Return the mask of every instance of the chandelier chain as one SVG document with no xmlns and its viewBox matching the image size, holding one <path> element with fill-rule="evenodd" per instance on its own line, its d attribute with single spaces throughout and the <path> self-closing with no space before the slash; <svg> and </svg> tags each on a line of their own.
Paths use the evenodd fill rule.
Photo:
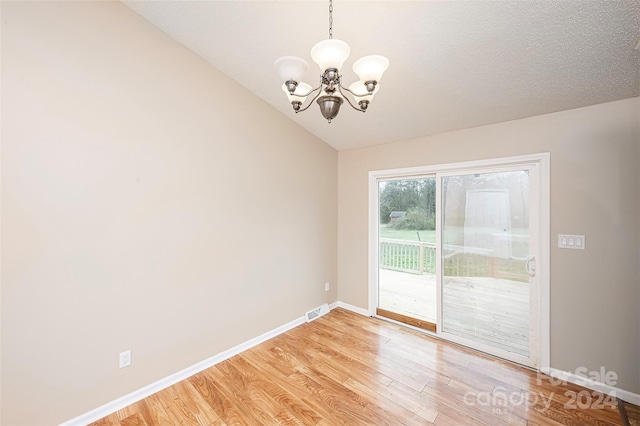
<svg viewBox="0 0 640 426">
<path fill-rule="evenodd" d="M 329 39 L 332 39 L 333 37 L 332 31 L 333 19 L 332 15 L 333 9 L 333 7 L 332 0 L 330 0 L 329 3 Z"/>
</svg>

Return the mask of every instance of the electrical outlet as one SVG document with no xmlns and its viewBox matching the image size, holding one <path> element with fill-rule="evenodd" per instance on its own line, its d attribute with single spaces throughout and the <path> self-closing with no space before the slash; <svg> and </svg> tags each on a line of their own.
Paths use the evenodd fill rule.
<svg viewBox="0 0 640 426">
<path fill-rule="evenodd" d="M 326 282 L 325 285 L 325 291 L 329 291 L 330 287 L 330 286 L 329 282 Z"/>
<path fill-rule="evenodd" d="M 131 352 L 132 351 L 128 350 L 119 354 L 119 368 L 122 368 L 130 365 L 131 363 Z"/>
</svg>

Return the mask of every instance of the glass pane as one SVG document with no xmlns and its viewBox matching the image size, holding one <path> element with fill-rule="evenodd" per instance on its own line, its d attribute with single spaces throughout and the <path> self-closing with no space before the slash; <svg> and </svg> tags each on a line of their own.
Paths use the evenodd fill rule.
<svg viewBox="0 0 640 426">
<path fill-rule="evenodd" d="M 443 331 L 487 345 L 525 356 L 529 355 L 529 278 L 525 267 L 529 254 L 529 175 L 527 171 L 452 176 L 442 178 L 442 295 Z"/>
<path fill-rule="evenodd" d="M 435 238 L 435 193 L 436 187 L 435 178 L 426 178 L 383 181 L 379 182 L 379 206 L 380 212 L 379 235 L 379 308 L 423 321 L 436 323 Z"/>
</svg>

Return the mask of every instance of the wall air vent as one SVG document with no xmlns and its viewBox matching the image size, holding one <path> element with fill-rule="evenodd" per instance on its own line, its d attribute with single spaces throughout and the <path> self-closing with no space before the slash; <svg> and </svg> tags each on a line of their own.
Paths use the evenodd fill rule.
<svg viewBox="0 0 640 426">
<path fill-rule="evenodd" d="M 319 307 L 310 311 L 306 312 L 305 317 L 307 322 L 313 321 L 314 320 L 328 313 L 329 312 L 329 308 L 327 302 Z"/>
</svg>

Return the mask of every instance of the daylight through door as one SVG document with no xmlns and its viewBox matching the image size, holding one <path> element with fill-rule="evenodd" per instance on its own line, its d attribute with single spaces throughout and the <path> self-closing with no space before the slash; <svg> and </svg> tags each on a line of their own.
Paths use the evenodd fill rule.
<svg viewBox="0 0 640 426">
<path fill-rule="evenodd" d="M 536 161 L 511 164 L 476 164 L 460 163 L 451 167 L 427 168 L 371 173 L 372 218 L 376 220 L 372 235 L 376 237 L 371 252 L 375 267 L 372 271 L 371 300 L 376 315 L 435 333 L 446 339 L 529 366 L 538 367 L 540 358 L 548 352 L 548 335 L 540 336 L 540 327 L 548 314 L 548 279 L 544 288 L 539 285 L 540 248 L 545 235 L 541 231 L 541 185 L 539 165 Z M 548 210 L 545 223 L 548 234 Z"/>
<path fill-rule="evenodd" d="M 531 308 L 530 301 L 530 278 L 532 257 L 529 243 L 530 239 L 529 224 L 530 219 L 529 174 L 527 169 L 496 173 L 477 173 L 442 177 L 441 203 L 442 221 L 442 244 L 441 249 L 442 269 L 441 302 L 442 312 L 441 331 L 483 345 L 528 357 L 530 349 L 529 337 Z"/>
<path fill-rule="evenodd" d="M 436 331 L 437 311 L 435 270 L 436 266 L 436 177 L 421 177 L 408 179 L 382 180 L 378 182 L 379 200 L 379 277 L 377 314 L 431 331 Z"/>
</svg>

